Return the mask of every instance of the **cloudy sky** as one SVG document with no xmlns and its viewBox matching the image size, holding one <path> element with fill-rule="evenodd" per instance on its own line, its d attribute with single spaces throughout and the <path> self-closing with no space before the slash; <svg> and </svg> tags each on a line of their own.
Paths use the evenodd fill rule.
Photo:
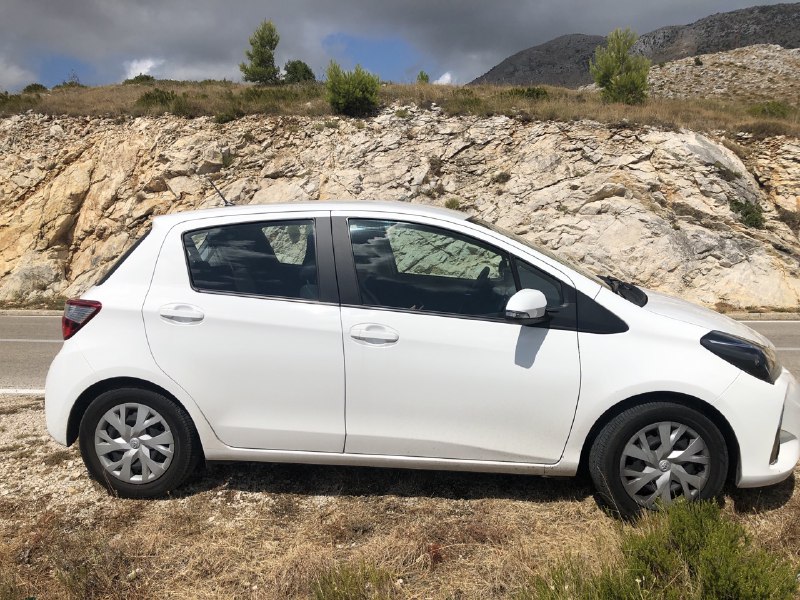
<svg viewBox="0 0 800 600">
<path fill-rule="evenodd" d="M 753 0 L 409 0 L 0 0 L 0 89 L 15 90 L 35 80 L 49 86 L 64 81 L 73 71 L 83 83 L 94 85 L 117 82 L 142 72 L 161 78 L 182 79 L 226 78 L 240 80 L 239 66 L 251 32 L 264 18 L 274 20 L 282 39 L 275 53 L 278 65 L 295 58 L 305 60 L 319 76 L 332 58 L 349 68 L 358 63 L 389 81 L 412 81 L 421 68 L 443 82 L 466 83 L 511 54 L 566 33 L 604 34 L 618 26 L 629 26 L 641 33 L 666 25 L 688 23 L 708 15 L 753 5 Z"/>
</svg>

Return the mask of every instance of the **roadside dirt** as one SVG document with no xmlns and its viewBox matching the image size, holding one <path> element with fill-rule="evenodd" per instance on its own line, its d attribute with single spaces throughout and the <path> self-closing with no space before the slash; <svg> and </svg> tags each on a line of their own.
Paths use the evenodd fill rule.
<svg viewBox="0 0 800 600">
<path fill-rule="evenodd" d="M 147 501 L 116 500 L 89 480 L 76 447 L 66 449 L 51 441 L 45 430 L 42 398 L 0 396 L 0 598 L 158 597 L 163 598 L 266 598 L 309 597 L 317 578 L 341 564 L 371 565 L 392 577 L 392 595 L 401 598 L 495 598 L 511 596 L 532 574 L 542 573 L 569 554 L 593 566 L 618 552 L 618 534 L 622 525 L 598 507 L 589 486 L 582 480 L 352 468 L 251 464 L 212 466 L 169 499 Z M 766 490 L 735 491 L 728 497 L 725 511 L 745 524 L 756 542 L 784 554 L 800 566 L 800 469 L 790 481 Z"/>
</svg>

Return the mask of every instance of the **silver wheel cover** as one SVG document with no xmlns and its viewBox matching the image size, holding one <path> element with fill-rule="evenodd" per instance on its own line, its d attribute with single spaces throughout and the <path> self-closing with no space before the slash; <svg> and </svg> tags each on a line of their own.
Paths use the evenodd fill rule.
<svg viewBox="0 0 800 600">
<path fill-rule="evenodd" d="M 682 423 L 663 421 L 646 426 L 633 435 L 623 449 L 619 465 L 621 482 L 627 493 L 640 505 L 647 508 L 653 508 L 659 504 L 668 505 L 681 495 L 692 501 L 697 498 L 709 479 L 710 471 L 710 453 L 703 439 L 692 429 Z"/>
<path fill-rule="evenodd" d="M 95 452 L 105 471 L 117 479 L 130 484 L 139 484 L 150 483 L 162 476 L 170 466 L 175 447 L 173 435 L 165 419 L 157 412 L 148 406 L 137 403 L 124 403 L 113 407 L 102 416 L 95 430 L 94 441 Z"/>
</svg>

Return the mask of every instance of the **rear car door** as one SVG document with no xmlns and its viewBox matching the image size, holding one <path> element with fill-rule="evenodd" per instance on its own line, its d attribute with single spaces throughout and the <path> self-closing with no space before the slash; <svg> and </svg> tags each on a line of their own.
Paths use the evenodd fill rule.
<svg viewBox="0 0 800 600">
<path fill-rule="evenodd" d="M 221 219 L 199 219 L 173 227 L 165 240 L 142 311 L 152 354 L 159 367 L 193 397 L 223 444 L 242 448 L 342 452 L 344 444 L 344 367 L 338 294 L 333 264 L 329 213 L 321 212 L 283 213 Z"/>
<path fill-rule="evenodd" d="M 568 282 L 543 268 L 516 258 L 507 250 L 472 236 L 465 228 L 422 217 L 392 219 L 378 213 L 348 214 L 333 212 L 333 225 L 342 307 L 342 319 L 347 375 L 347 453 L 513 462 L 556 463 L 561 456 L 572 424 L 579 394 L 580 372 L 574 292 Z M 523 286 L 542 290 L 553 316 L 547 325 L 526 328 L 503 319 L 507 299 Z"/>
</svg>

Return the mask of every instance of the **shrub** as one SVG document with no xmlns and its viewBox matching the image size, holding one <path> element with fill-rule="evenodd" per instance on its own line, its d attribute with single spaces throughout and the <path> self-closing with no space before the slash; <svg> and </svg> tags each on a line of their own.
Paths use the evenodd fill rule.
<svg viewBox="0 0 800 600">
<path fill-rule="evenodd" d="M 285 74 L 282 82 L 289 84 L 315 82 L 316 78 L 311 68 L 306 63 L 301 60 L 288 60 L 284 68 Z"/>
<path fill-rule="evenodd" d="M 457 198 L 450 198 L 445 201 L 445 207 L 452 210 L 458 210 L 460 207 L 460 200 Z"/>
<path fill-rule="evenodd" d="M 498 173 L 491 178 L 491 182 L 497 184 L 503 184 L 507 182 L 511 179 L 511 175 L 507 172 L 503 171 L 503 172 Z"/>
<path fill-rule="evenodd" d="M 757 104 L 751 107 L 748 112 L 754 116 L 778 118 L 787 118 L 792 111 L 791 107 L 786 103 L 782 101 L 769 101 Z"/>
<path fill-rule="evenodd" d="M 154 76 L 147 74 L 139 74 L 131 78 L 127 79 L 123 81 L 123 84 L 151 84 L 156 81 Z"/>
<path fill-rule="evenodd" d="M 334 112 L 352 116 L 364 116 L 374 112 L 378 108 L 380 81 L 378 76 L 368 73 L 358 64 L 353 71 L 344 71 L 336 62 L 331 61 L 327 70 L 327 98 Z"/>
<path fill-rule="evenodd" d="M 19 113 L 32 107 L 40 101 L 39 97 L 35 95 L 11 94 L 7 92 L 0 92 L 0 112 L 5 113 Z"/>
<path fill-rule="evenodd" d="M 154 88 L 154 89 L 146 92 L 141 95 L 136 102 L 136 105 L 147 109 L 159 107 L 166 109 L 176 100 L 177 96 L 174 92 L 165 90 L 158 88 Z"/>
<path fill-rule="evenodd" d="M 601 46 L 596 49 L 594 61 L 590 61 L 590 71 L 597 85 L 601 88 L 603 99 L 610 102 L 622 102 L 626 104 L 641 104 L 646 100 L 648 84 L 647 79 L 651 63 L 648 59 L 640 55 L 631 54 L 631 49 L 637 38 L 636 34 L 629 29 L 617 29 L 609 34 L 605 48 Z"/>
<path fill-rule="evenodd" d="M 696 56 L 695 58 L 694 56 L 694 65 L 697 66 L 702 66 L 703 64 L 703 60 L 702 62 L 701 58 Z"/>
<path fill-rule="evenodd" d="M 644 517 L 638 527 L 625 530 L 622 535 L 622 556 L 620 564 L 606 564 L 599 573 L 590 573 L 578 559 L 572 559 L 556 567 L 548 576 L 536 578 L 519 593 L 520 598 L 563 599 L 570 598 L 616 598 L 623 599 L 658 598 L 695 598 L 699 599 L 768 598 L 779 600 L 792 598 L 797 589 L 793 567 L 777 556 L 751 545 L 742 526 L 723 516 L 718 505 L 712 502 L 679 502 L 663 512 Z"/>
<path fill-rule="evenodd" d="M 273 84 L 278 82 L 279 69 L 275 66 L 274 57 L 274 52 L 279 42 L 280 38 L 276 28 L 272 21 L 264 20 L 257 28 L 249 39 L 251 49 L 244 52 L 249 62 L 239 64 L 245 81 L 263 84 Z"/>
<path fill-rule="evenodd" d="M 543 100 L 548 98 L 549 94 L 545 88 L 537 86 L 531 86 L 533 87 L 517 88 L 512 88 L 506 92 L 508 95 L 533 100 Z"/>
<path fill-rule="evenodd" d="M 421 70 L 418 74 L 416 79 L 416 83 L 419 84 L 427 84 L 430 82 L 430 78 L 428 74 L 423 70 Z"/>
<path fill-rule="evenodd" d="M 31 83 L 21 90 L 23 94 L 32 94 L 45 92 L 49 89 L 47 87 L 39 83 Z"/>
<path fill-rule="evenodd" d="M 753 203 L 732 199 L 729 203 L 732 210 L 739 215 L 741 222 L 748 227 L 762 229 L 765 224 L 762 207 L 757 203 Z"/>
<path fill-rule="evenodd" d="M 60 89 L 81 88 L 85 88 L 86 86 L 82 84 L 77 73 L 73 70 L 71 70 L 67 78 L 61 83 L 53 86 L 53 90 Z"/>
</svg>

